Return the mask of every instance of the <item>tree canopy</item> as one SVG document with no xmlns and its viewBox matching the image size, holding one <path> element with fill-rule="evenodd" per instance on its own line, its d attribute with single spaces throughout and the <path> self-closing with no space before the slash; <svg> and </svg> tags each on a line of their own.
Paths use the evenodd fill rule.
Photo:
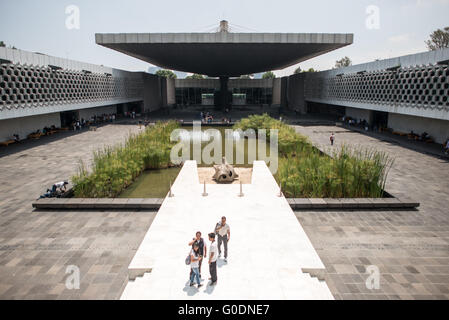
<svg viewBox="0 0 449 320">
<path fill-rule="evenodd" d="M 301 70 L 301 69 L 299 66 L 294 72 L 294 74 L 305 73 L 314 72 L 318 72 L 318 70 L 313 69 L 315 68 L 310 68 L 307 70 Z"/>
<path fill-rule="evenodd" d="M 276 78 L 275 74 L 271 71 L 267 71 L 269 72 L 265 72 L 262 76 L 262 79 L 272 79 Z"/>
<path fill-rule="evenodd" d="M 199 74 L 193 74 L 184 78 L 189 79 L 205 79 L 205 77 L 203 75 Z"/>
<path fill-rule="evenodd" d="M 426 44 L 430 52 L 431 51 L 449 47 L 449 27 L 445 27 L 442 31 L 442 29 L 438 29 L 431 34 L 430 36 L 430 40 L 425 41 Z"/>
<path fill-rule="evenodd" d="M 175 73 L 173 71 L 164 69 L 165 70 L 160 70 L 156 71 L 155 75 L 157 75 L 161 77 L 169 78 L 173 78 L 176 79 L 177 77 Z"/>
<path fill-rule="evenodd" d="M 4 41 L 0 41 L 0 47 L 6 47 L 6 43 L 5 45 Z"/>
<path fill-rule="evenodd" d="M 335 68 L 339 68 L 351 66 L 352 64 L 352 62 L 350 58 L 346 56 L 345 57 L 341 59 L 336 61 L 335 66 Z"/>
</svg>

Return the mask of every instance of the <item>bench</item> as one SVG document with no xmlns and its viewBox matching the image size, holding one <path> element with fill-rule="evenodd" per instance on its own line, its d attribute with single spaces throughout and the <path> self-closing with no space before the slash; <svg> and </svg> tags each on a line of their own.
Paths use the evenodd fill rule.
<svg viewBox="0 0 449 320">
<path fill-rule="evenodd" d="M 31 133 L 33 134 L 29 134 L 28 137 L 30 139 L 39 139 L 42 135 L 42 133 Z"/>
<path fill-rule="evenodd" d="M 8 141 L 0 142 L 0 145 L 8 147 L 6 146 L 9 146 L 11 144 L 15 143 L 17 141 L 13 140 L 6 140 Z"/>
<path fill-rule="evenodd" d="M 409 134 L 401 132 L 397 131 L 393 131 L 392 134 L 402 136 L 406 136 Z"/>
</svg>

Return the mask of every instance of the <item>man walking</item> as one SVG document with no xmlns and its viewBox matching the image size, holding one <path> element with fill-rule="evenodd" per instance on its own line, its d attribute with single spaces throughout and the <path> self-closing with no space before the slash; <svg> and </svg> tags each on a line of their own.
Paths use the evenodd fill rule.
<svg viewBox="0 0 449 320">
<path fill-rule="evenodd" d="M 209 270 L 211 277 L 208 279 L 211 280 L 211 285 L 215 285 L 217 281 L 217 266 L 216 264 L 218 256 L 217 255 L 217 245 L 215 241 L 215 233 L 209 233 L 208 238 L 209 236 L 209 241 L 211 241 L 209 252 L 209 257 L 208 261 L 209 265 Z"/>
<path fill-rule="evenodd" d="M 196 233 L 196 237 L 192 239 L 193 240 L 189 242 L 189 246 L 192 246 L 192 250 L 195 244 L 197 244 L 199 248 L 198 252 L 201 257 L 206 257 L 207 253 L 207 248 L 204 243 L 204 239 L 201 236 L 201 232 L 199 231 L 197 232 Z M 202 260 L 199 260 L 199 276 L 201 279 L 201 270 Z M 192 275 L 192 270 L 191 273 Z"/>
<path fill-rule="evenodd" d="M 221 219 L 221 222 L 218 222 L 215 229 L 215 232 L 218 236 L 218 249 L 219 257 L 221 257 L 221 245 L 223 242 L 224 250 L 224 260 L 227 264 L 228 248 L 228 243 L 230 239 L 230 228 L 228 224 L 226 222 L 226 218 L 224 215 Z"/>
</svg>

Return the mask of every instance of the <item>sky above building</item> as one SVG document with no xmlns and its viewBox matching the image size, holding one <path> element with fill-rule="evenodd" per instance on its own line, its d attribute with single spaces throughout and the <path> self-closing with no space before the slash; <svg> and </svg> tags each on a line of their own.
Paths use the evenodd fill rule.
<svg viewBox="0 0 449 320">
<path fill-rule="evenodd" d="M 299 64 L 302 69 L 314 68 L 320 70 L 331 69 L 337 59 L 347 56 L 356 64 L 426 51 L 425 41 L 433 30 L 449 26 L 449 0 L 317 0 L 313 1 L 293 0 L 266 1 L 262 0 L 196 0 L 192 1 L 178 0 L 81 0 L 77 1 L 53 0 L 20 0 L 10 1 L 0 0 L 0 41 L 20 49 L 133 71 L 149 71 L 150 64 L 95 44 L 95 33 L 112 33 L 185 32 L 214 32 L 218 27 L 219 21 L 224 19 L 229 21 L 232 32 L 354 33 L 354 44 Z M 278 76 L 291 75 L 297 66 L 275 71 Z"/>
</svg>

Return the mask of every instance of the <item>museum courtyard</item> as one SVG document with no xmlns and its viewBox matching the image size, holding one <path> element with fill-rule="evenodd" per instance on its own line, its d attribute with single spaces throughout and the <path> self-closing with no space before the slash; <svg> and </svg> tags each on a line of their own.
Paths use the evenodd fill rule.
<svg viewBox="0 0 449 320">
<path fill-rule="evenodd" d="M 146 235 L 151 235 L 153 221 L 157 215 L 157 210 L 69 210 L 34 210 L 31 204 L 56 181 L 69 180 L 77 171 L 80 159 L 88 163 L 92 160 L 92 151 L 125 141 L 129 135 L 143 130 L 137 124 L 121 123 L 101 126 L 95 131 L 66 132 L 0 149 L 0 156 L 0 275 L 0 299 L 120 299 L 129 281 L 128 268 Z M 419 208 L 410 210 L 352 209 L 294 210 L 298 225 L 292 225 L 293 230 L 304 230 L 325 268 L 316 277 L 325 282 L 334 299 L 449 299 L 449 217 L 447 213 L 447 192 L 449 185 L 448 159 L 416 151 L 412 148 L 337 126 L 293 126 L 297 132 L 308 137 L 318 148 L 329 149 L 329 135 L 334 131 L 336 138 L 335 149 L 344 145 L 370 147 L 386 152 L 394 160 L 385 188 L 389 193 L 404 196 L 420 203 Z M 73 265 L 80 268 L 80 289 L 70 290 L 66 287 L 67 267 Z M 366 282 L 369 275 L 366 271 L 369 266 L 377 266 L 380 273 L 379 289 L 368 289 Z M 218 269 L 222 277 L 237 272 L 231 251 L 229 265 Z M 185 282 L 188 277 L 188 268 L 182 265 L 184 257 L 179 256 L 179 270 L 185 271 Z M 196 226 L 189 226 L 194 234 Z M 179 283 L 180 293 L 184 283 Z"/>
</svg>

